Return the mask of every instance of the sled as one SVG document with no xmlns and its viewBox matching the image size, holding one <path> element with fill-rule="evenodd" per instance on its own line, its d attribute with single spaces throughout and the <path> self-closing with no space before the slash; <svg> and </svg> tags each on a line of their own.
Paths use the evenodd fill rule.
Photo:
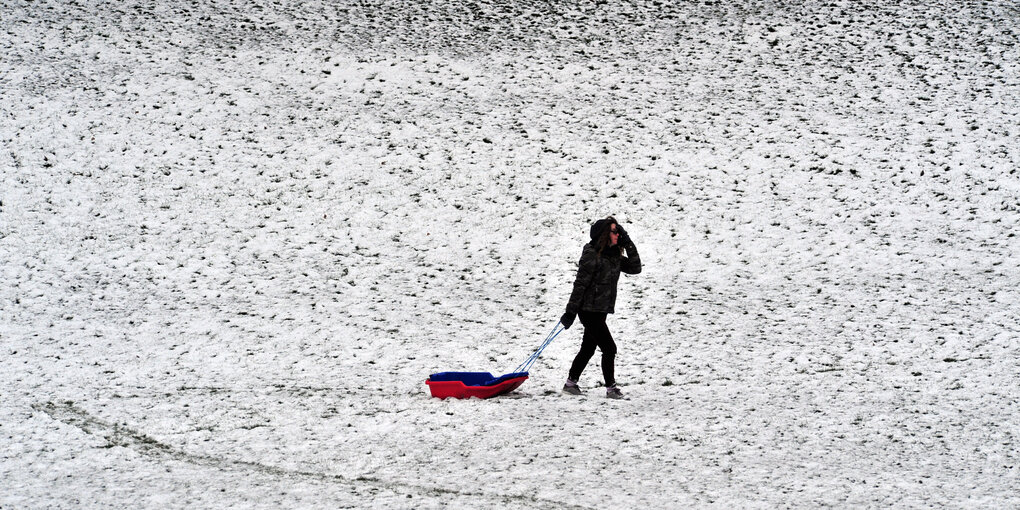
<svg viewBox="0 0 1020 510">
<path fill-rule="evenodd" d="M 529 376 L 528 371 L 551 341 L 565 329 L 562 324 L 558 323 L 546 338 L 541 345 L 529 358 L 510 373 L 497 377 L 488 372 L 443 372 L 431 374 L 425 381 L 429 388 L 432 397 L 443 399 L 452 398 L 462 399 L 475 398 L 485 399 L 508 393 L 520 387 Z"/>
<path fill-rule="evenodd" d="M 443 399 L 450 398 L 464 399 L 473 397 L 485 399 L 508 393 L 520 387 L 528 377 L 528 372 L 515 372 L 496 377 L 487 372 L 443 372 L 430 375 L 426 382 L 429 387 L 432 397 Z"/>
</svg>

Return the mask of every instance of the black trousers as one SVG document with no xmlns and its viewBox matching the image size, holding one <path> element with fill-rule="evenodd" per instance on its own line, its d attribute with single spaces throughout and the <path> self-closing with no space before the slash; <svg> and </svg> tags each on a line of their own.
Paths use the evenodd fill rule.
<svg viewBox="0 0 1020 510">
<path fill-rule="evenodd" d="M 614 363 L 617 350 L 611 334 L 606 324 L 607 313 L 583 312 L 578 312 L 578 317 L 584 328 L 581 347 L 572 363 L 569 373 L 569 378 L 575 381 L 579 380 L 581 374 L 594 354 L 597 347 L 602 352 L 602 360 L 601 364 L 606 386 L 615 386 Z"/>
</svg>

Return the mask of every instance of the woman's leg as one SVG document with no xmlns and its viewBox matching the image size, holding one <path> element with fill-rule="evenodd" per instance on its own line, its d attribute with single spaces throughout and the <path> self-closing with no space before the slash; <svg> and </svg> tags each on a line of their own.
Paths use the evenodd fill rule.
<svg viewBox="0 0 1020 510">
<path fill-rule="evenodd" d="M 579 351 L 573 361 L 568 376 L 571 381 L 578 381 L 581 374 L 595 352 L 596 348 L 598 344 L 594 335 L 591 330 L 587 325 L 584 318 L 586 312 L 580 312 L 579 316 L 582 323 L 585 327 L 582 339 L 582 343 Z"/>
<path fill-rule="evenodd" d="M 597 346 L 602 352 L 602 368 L 607 386 L 615 384 L 614 369 L 616 346 L 605 322 L 607 314 L 603 313 L 579 312 L 578 317 L 585 328 L 581 348 L 574 360 L 569 375 L 570 379 L 576 381 L 594 353 Z"/>
<path fill-rule="evenodd" d="M 598 321 L 592 321 L 591 328 L 586 325 L 586 333 L 590 328 L 596 335 L 596 342 L 598 347 L 602 354 L 602 369 L 606 386 L 609 387 L 616 385 L 615 376 L 615 357 L 617 350 L 616 345 L 606 323 L 607 314 L 599 314 L 599 317 L 595 318 Z"/>
</svg>

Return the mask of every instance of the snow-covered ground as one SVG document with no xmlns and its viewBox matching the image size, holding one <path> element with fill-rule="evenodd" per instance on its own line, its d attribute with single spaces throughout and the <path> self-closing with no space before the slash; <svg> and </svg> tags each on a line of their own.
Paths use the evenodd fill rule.
<svg viewBox="0 0 1020 510">
<path fill-rule="evenodd" d="M 2 1 L 0 11 L 0 508 L 90 507 L 113 508 L 426 508 L 939 507 L 1020 507 L 1020 10 L 1015 2 L 487 1 Z M 597 355 L 582 378 L 586 398 L 566 398 L 558 393 L 580 339 L 580 326 L 556 338 L 516 393 L 492 400 L 444 401 L 429 398 L 424 380 L 432 372 L 456 370 L 510 371 L 535 349 L 562 313 L 589 221 L 612 213 L 625 222 L 646 263 L 642 275 L 622 279 L 617 311 L 609 323 L 619 346 L 617 372 L 630 401 L 604 400 Z"/>
</svg>

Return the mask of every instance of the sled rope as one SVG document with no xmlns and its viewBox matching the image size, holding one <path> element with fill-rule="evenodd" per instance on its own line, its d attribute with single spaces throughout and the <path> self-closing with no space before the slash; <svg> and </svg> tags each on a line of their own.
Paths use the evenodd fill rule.
<svg viewBox="0 0 1020 510">
<path fill-rule="evenodd" d="M 530 355 L 528 359 L 514 370 L 515 373 L 527 372 L 539 357 L 543 351 L 552 341 L 557 336 L 565 329 L 559 321 L 537 350 Z"/>
</svg>

